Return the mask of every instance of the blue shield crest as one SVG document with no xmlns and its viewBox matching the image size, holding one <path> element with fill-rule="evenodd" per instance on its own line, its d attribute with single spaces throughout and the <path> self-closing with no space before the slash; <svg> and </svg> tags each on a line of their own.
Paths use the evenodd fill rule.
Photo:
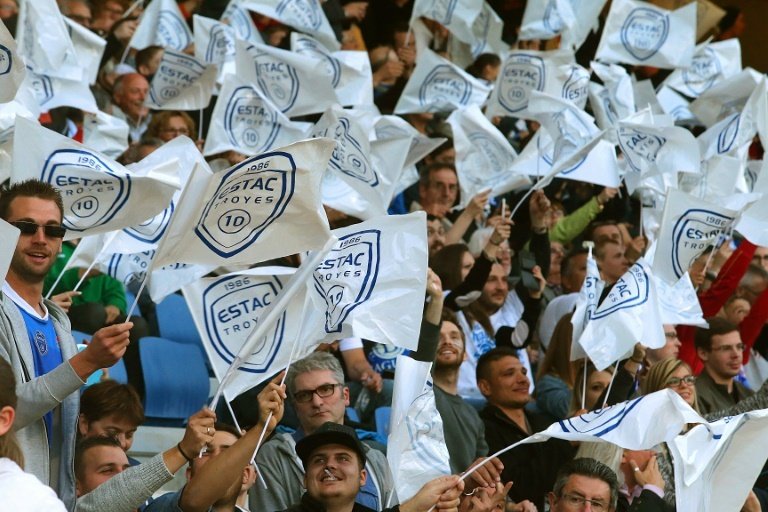
<svg viewBox="0 0 768 512">
<path fill-rule="evenodd" d="M 713 86 L 715 82 L 722 72 L 721 64 L 715 52 L 710 47 L 705 47 L 703 51 L 695 54 L 692 60 L 691 66 L 682 71 L 682 78 L 686 88 L 689 90 L 692 96 L 697 97 Z"/>
<path fill-rule="evenodd" d="M 452 67 L 446 64 L 440 64 L 432 69 L 427 76 L 419 89 L 419 103 L 423 106 L 429 105 L 431 111 L 434 107 L 438 111 L 458 105 L 466 105 L 470 98 L 472 90 L 472 85 L 463 77 L 454 71 Z"/>
<path fill-rule="evenodd" d="M 160 46 L 169 47 L 176 50 L 181 51 L 188 47 L 192 42 L 188 34 L 188 28 L 184 20 L 179 17 L 177 13 L 169 10 L 161 10 L 158 17 L 157 32 L 156 38 Z"/>
<path fill-rule="evenodd" d="M 171 217 L 174 211 L 174 201 L 172 201 L 168 208 L 151 218 L 138 225 L 122 229 L 126 234 L 142 242 L 149 244 L 153 244 L 158 242 L 164 233 L 169 223 Z"/>
<path fill-rule="evenodd" d="M 34 73 L 28 66 L 27 72 L 31 78 L 31 85 L 33 93 L 40 106 L 44 105 L 54 97 L 54 89 L 52 81 L 48 76 Z"/>
<path fill-rule="evenodd" d="M 672 232 L 672 269 L 678 279 L 689 269 L 691 264 L 708 246 L 713 244 L 717 238 L 733 218 L 719 212 L 703 209 L 689 209 L 683 213 L 675 223 Z"/>
<path fill-rule="evenodd" d="M 729 152 L 733 147 L 736 141 L 740 126 L 740 122 L 741 114 L 736 113 L 726 122 L 724 127 L 718 135 L 717 142 L 717 152 L 721 154 Z"/>
<path fill-rule="evenodd" d="M 590 73 L 585 69 L 577 65 L 573 65 L 568 78 L 563 86 L 562 93 L 562 97 L 582 107 L 586 101 L 588 94 L 588 88 L 590 77 Z"/>
<path fill-rule="evenodd" d="M 238 38 L 250 41 L 254 36 L 255 29 L 250 18 L 250 15 L 236 4 L 237 3 L 231 2 L 222 15 L 222 19 L 228 20 L 229 24 L 234 30 Z"/>
<path fill-rule="evenodd" d="M 498 99 L 501 105 L 510 112 L 518 112 L 527 107 L 531 90 L 543 91 L 545 82 L 545 65 L 542 57 L 526 54 L 513 54 L 506 61 L 501 72 L 502 78 L 499 87 Z"/>
<path fill-rule="evenodd" d="M 324 134 L 333 138 L 337 142 L 328 165 L 347 175 L 359 180 L 367 184 L 372 187 L 376 187 L 379 183 L 378 175 L 374 170 L 369 160 L 367 155 L 356 138 L 350 133 L 351 127 L 350 119 L 341 116 L 333 129 L 333 134 Z"/>
<path fill-rule="evenodd" d="M 234 42 L 228 29 L 219 25 L 214 25 L 210 31 L 208 44 L 205 51 L 205 61 L 212 63 L 220 63 L 225 62 L 226 58 L 235 54 L 235 49 Z"/>
<path fill-rule="evenodd" d="M 332 85 L 335 89 L 338 85 L 341 77 L 341 62 L 322 48 L 313 40 L 303 37 L 296 38 L 295 52 L 301 55 L 305 55 L 322 61 L 326 74 L 331 77 Z"/>
<path fill-rule="evenodd" d="M 140 282 L 144 280 L 148 268 L 156 252 L 155 250 L 150 250 L 139 253 L 129 254 L 121 254 L 117 253 L 112 255 L 107 264 L 107 274 L 127 286 L 132 282 Z"/>
<path fill-rule="evenodd" d="M 667 139 L 663 137 L 630 128 L 620 127 L 618 131 L 618 139 L 619 145 L 631 169 L 637 172 L 641 172 L 644 167 L 643 161 L 651 164 L 655 163 L 658 153 L 662 146 L 666 143 Z"/>
<path fill-rule="evenodd" d="M 183 90 L 190 86 L 197 81 L 206 68 L 195 59 L 186 55 L 176 54 L 170 55 L 166 53 L 160 65 L 151 82 L 149 92 L 150 100 L 157 105 L 162 105 L 179 96 Z"/>
<path fill-rule="evenodd" d="M 546 6 L 543 18 L 543 24 L 546 30 L 548 30 L 553 36 L 558 34 L 564 29 L 564 23 L 557 8 L 557 4 L 556 0 L 549 0 Z"/>
<path fill-rule="evenodd" d="M 224 128 L 230 143 L 237 147 L 242 148 L 248 153 L 256 154 L 271 148 L 280 130 L 280 126 L 278 122 L 278 113 L 265 103 L 259 95 L 249 86 L 242 86 L 235 89 L 226 104 L 224 122 Z"/>
<path fill-rule="evenodd" d="M 13 56 L 10 50 L 6 47 L 0 44 L 0 76 L 7 74 L 11 71 L 13 63 Z"/>
<path fill-rule="evenodd" d="M 251 246 L 269 226 L 282 215 L 293 196 L 296 176 L 296 166 L 291 155 L 283 152 L 271 152 L 246 160 L 222 176 L 215 192 L 203 208 L 203 212 L 194 229 L 195 234 L 210 250 L 222 257 L 231 258 Z"/>
<path fill-rule="evenodd" d="M 510 151 L 495 140 L 484 133 L 479 131 L 468 134 L 468 138 L 474 150 L 470 153 L 471 159 L 468 163 L 470 168 L 477 169 L 486 169 L 495 171 L 491 175 L 490 171 L 481 177 L 476 174 L 462 177 L 475 178 L 476 184 L 479 188 L 488 187 L 494 187 L 508 177 L 507 173 L 503 172 L 509 169 L 514 159 Z"/>
<path fill-rule="evenodd" d="M 255 329 L 262 315 L 283 287 L 278 277 L 236 275 L 225 277 L 216 281 L 204 290 L 202 300 L 205 331 L 216 353 L 228 366 L 232 363 L 251 332 Z M 263 373 L 268 371 L 283 342 L 287 313 L 283 312 L 270 332 L 259 343 L 239 370 L 254 373 Z"/>
<path fill-rule="evenodd" d="M 617 281 L 611 289 L 608 295 L 591 316 L 593 320 L 606 317 L 619 310 L 633 308 L 641 305 L 648 300 L 650 286 L 649 282 L 650 278 L 641 265 L 635 264 Z"/>
<path fill-rule="evenodd" d="M 320 29 L 324 15 L 317 0 L 281 0 L 276 9 L 277 14 L 287 23 L 316 30 Z"/>
<path fill-rule="evenodd" d="M 64 203 L 64 216 L 62 224 L 70 231 L 80 232 L 100 226 L 110 221 L 124 206 L 130 194 L 132 181 L 130 175 L 118 175 L 104 160 L 87 150 L 63 149 L 52 152 L 45 161 L 41 174 L 41 180 L 50 183 L 60 190 Z"/>
<path fill-rule="evenodd" d="M 253 56 L 256 69 L 257 82 L 263 94 L 284 113 L 292 108 L 299 93 L 300 85 L 295 68 L 287 63 L 264 52 L 257 50 Z"/>
<path fill-rule="evenodd" d="M 318 266 L 313 275 L 316 290 L 323 298 L 326 304 L 325 329 L 327 333 L 341 332 L 344 322 L 353 310 L 369 299 L 375 287 L 379 272 L 380 245 L 381 231 L 373 229 L 369 229 L 340 237 L 337 246 L 331 250 L 324 261 Z"/>
<path fill-rule="evenodd" d="M 633 10 L 625 20 L 620 31 L 620 36 L 622 44 L 628 53 L 638 60 L 643 61 L 647 60 L 654 56 L 663 45 L 668 37 L 670 25 L 669 16 L 649 8 L 641 7 Z"/>
</svg>

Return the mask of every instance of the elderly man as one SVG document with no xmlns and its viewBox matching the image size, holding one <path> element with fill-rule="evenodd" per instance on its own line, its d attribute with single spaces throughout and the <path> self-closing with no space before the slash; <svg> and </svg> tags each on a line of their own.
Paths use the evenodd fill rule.
<svg viewBox="0 0 768 512">
<path fill-rule="evenodd" d="M 0 194 L 0 217 L 21 231 L 0 296 L 0 356 L 12 364 L 18 384 L 19 407 L 16 423 L 18 439 L 26 461 L 26 470 L 54 489 L 71 510 L 75 497 L 75 483 L 72 463 L 78 411 L 79 396 L 77 392 L 89 376 L 100 368 L 111 367 L 123 356 L 129 342 L 130 322 L 114 325 L 98 330 L 85 350 L 78 353 L 66 313 L 54 303 L 42 298 L 44 278 L 56 259 L 66 230 L 62 225 L 63 203 L 59 192 L 49 184 L 34 179 L 14 184 Z"/>
<path fill-rule="evenodd" d="M 342 425 L 344 421 L 345 410 L 349 403 L 349 390 L 344 384 L 344 375 L 338 360 L 326 352 L 316 352 L 296 362 L 290 367 L 286 381 L 288 396 L 294 406 L 301 428 L 292 434 L 284 433 L 276 435 L 259 450 L 256 462 L 269 489 L 255 488 L 251 493 L 250 505 L 252 510 L 265 511 L 283 510 L 301 500 L 304 475 L 304 469 L 297 459 L 296 445 L 302 438 L 313 433 L 328 421 Z M 382 453 L 365 445 L 367 479 L 361 485 L 357 497 L 357 502 L 374 510 L 382 510 L 393 492 L 393 481 L 386 458 Z"/>
<path fill-rule="evenodd" d="M 341 512 L 368 512 L 372 510 L 355 502 L 355 498 L 369 477 L 365 465 L 367 452 L 352 428 L 333 422 L 326 422 L 312 434 L 305 437 L 296 444 L 296 451 L 305 470 L 304 483 L 306 490 L 299 502 L 284 512 L 307 512 L 319 510 L 331 510 Z M 411 499 L 400 505 L 386 510 L 386 512 L 418 512 L 427 510 L 434 506 L 441 510 L 457 509 L 463 484 L 456 476 L 445 476 L 427 482 Z"/>
<path fill-rule="evenodd" d="M 151 118 L 148 108 L 144 103 L 149 91 L 149 84 L 145 77 L 138 73 L 128 73 L 118 77 L 114 83 L 112 97 L 114 105 L 113 115 L 126 121 L 129 126 L 129 134 L 130 142 L 138 142 L 147 129 Z"/>
</svg>

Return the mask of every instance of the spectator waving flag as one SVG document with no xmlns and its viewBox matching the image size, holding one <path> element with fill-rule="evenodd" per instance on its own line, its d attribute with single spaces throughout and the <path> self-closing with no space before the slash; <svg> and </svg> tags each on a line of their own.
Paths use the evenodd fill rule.
<svg viewBox="0 0 768 512">
<path fill-rule="evenodd" d="M 95 99 L 86 81 L 74 80 L 69 80 L 52 76 L 36 73 L 28 69 L 21 87 L 30 91 L 40 110 L 45 112 L 58 107 L 67 106 L 77 108 L 93 114 L 99 110 Z"/>
<path fill-rule="evenodd" d="M 150 176 L 133 176 L 126 168 L 102 154 L 26 119 L 17 118 L 14 142 L 14 155 L 11 179 L 13 183 L 31 179 L 37 179 L 50 183 L 60 190 L 64 203 L 63 225 L 67 228 L 67 239 L 79 238 L 85 235 L 110 231 L 141 223 L 166 208 L 177 188 L 171 179 L 158 173 Z M 29 141 L 37 141 L 30 146 Z"/>
<path fill-rule="evenodd" d="M 145 104 L 152 109 L 169 110 L 196 110 L 203 109 L 209 105 L 216 81 L 217 71 L 215 66 L 206 64 L 191 56 L 166 49 L 150 84 L 149 92 Z"/>
<path fill-rule="evenodd" d="M 647 2 L 642 2 L 635 0 L 613 0 L 596 54 L 596 60 L 642 66 L 651 66 L 666 69 L 690 67 L 694 56 L 696 32 L 696 3 L 692 2 L 671 12 Z"/>
<path fill-rule="evenodd" d="M 235 43 L 237 36 L 234 28 L 226 23 L 194 14 L 193 21 L 195 44 L 195 57 L 198 61 L 217 66 L 219 74 L 219 82 L 226 73 L 235 73 Z"/>
<path fill-rule="evenodd" d="M 106 41 L 90 30 L 75 22 L 68 18 L 64 18 L 65 23 L 70 35 L 75 52 L 77 61 L 81 67 L 83 76 L 82 79 L 92 85 L 96 82 L 102 58 L 106 45 Z"/>
<path fill-rule="evenodd" d="M 152 45 L 157 45 L 180 52 L 184 50 L 194 42 L 193 35 L 182 14 L 175 0 L 152 0 L 143 13 L 129 44 L 130 47 L 140 50 Z"/>
<path fill-rule="evenodd" d="M 240 0 L 241 7 L 258 13 L 278 21 L 297 30 L 308 34 L 320 41 L 328 48 L 335 50 L 340 49 L 340 44 L 337 40 L 319 0 Z"/>
<path fill-rule="evenodd" d="M 183 287 L 183 291 L 212 367 L 217 378 L 221 380 L 268 307 L 273 303 L 296 269 L 283 267 L 261 267 L 211 278 L 203 278 Z M 227 399 L 232 400 L 239 394 L 271 377 L 278 369 L 287 367 L 293 346 L 298 344 L 293 360 L 302 358 L 317 346 L 299 332 L 304 314 L 304 293 L 300 293 L 281 314 L 277 321 L 238 368 L 223 391 Z"/>
<path fill-rule="evenodd" d="M 475 105 L 482 105 L 488 96 L 490 88 L 448 60 L 425 48 L 418 55 L 415 68 L 402 93 L 395 108 L 395 114 L 451 111 L 462 106 Z"/>
<path fill-rule="evenodd" d="M 768 426 L 768 408 L 726 417 L 711 423 L 698 424 L 684 435 L 677 436 L 668 446 L 673 458 L 676 506 L 679 512 L 739 512 L 755 482 L 759 477 L 768 453 L 768 447 L 764 441 Z M 713 482 L 718 486 L 712 490 Z"/>
<path fill-rule="evenodd" d="M 473 197 L 481 191 L 490 187 L 492 196 L 497 196 L 532 183 L 528 177 L 513 170 L 513 163 L 518 155 L 506 139 L 490 121 L 484 117 L 478 106 L 470 106 L 454 111 L 448 119 L 452 129 L 456 154 L 456 164 L 461 190 L 461 207 L 466 207 Z"/>
<path fill-rule="evenodd" d="M 13 100 L 25 76 L 25 68 L 24 61 L 20 58 L 15 41 L 2 20 L 0 20 L 0 103 L 6 103 Z"/>
<path fill-rule="evenodd" d="M 404 216 L 382 216 L 348 227 L 332 231 L 339 240 L 315 270 L 309 293 L 313 306 L 307 314 L 312 314 L 312 325 L 320 325 L 321 341 L 326 342 L 353 336 L 415 350 L 417 348 L 426 286 L 427 262 L 426 217 L 425 212 L 415 212 Z"/>
<path fill-rule="evenodd" d="M 694 261 L 698 257 L 710 246 L 714 245 L 720 236 L 731 224 L 737 212 L 719 205 L 706 202 L 675 189 L 668 190 L 658 238 L 658 243 L 653 263 L 654 273 L 670 285 L 674 285 L 688 270 Z"/>
<path fill-rule="evenodd" d="M 78 58 L 63 17 L 60 12 L 55 0 L 39 0 L 28 2 L 21 2 L 21 8 L 18 16 L 16 38 L 20 55 L 24 55 L 24 61 L 29 68 L 36 73 L 69 80 L 79 81 L 84 79 L 82 64 Z"/>
<path fill-rule="evenodd" d="M 588 253 L 585 279 L 580 290 L 571 322 L 573 326 L 572 340 L 570 358 L 573 361 L 587 357 L 587 355 L 579 344 L 578 341 L 586 326 L 591 319 L 598 305 L 598 301 L 602 293 L 605 283 L 600 277 L 599 271 L 595 260 L 592 253 L 592 246 L 589 246 Z"/>
<path fill-rule="evenodd" d="M 259 88 L 240 79 L 237 75 L 230 74 L 225 76 L 222 87 L 213 111 L 204 147 L 204 155 L 209 156 L 231 150 L 247 155 L 252 156 L 276 147 L 284 146 L 305 137 L 306 130 L 291 121 L 269 100 L 261 92 Z"/>
<path fill-rule="evenodd" d="M 322 247 L 330 235 L 327 220 L 320 201 L 320 181 L 333 147 L 332 140 L 314 139 L 297 143 L 252 157 L 226 170 L 213 174 L 200 165 L 196 165 L 180 198 L 166 234 L 159 245 L 154 264 L 160 266 L 174 263 L 223 264 L 254 263 Z"/>
<path fill-rule="evenodd" d="M 666 342 L 662 324 L 655 283 L 649 265 L 641 257 L 612 287 L 607 296 L 595 309 L 577 342 L 598 370 L 603 370 L 631 353 L 635 343 L 640 342 L 650 348 L 662 348 Z"/>
<path fill-rule="evenodd" d="M 324 74 L 318 74 L 318 60 L 266 45 L 249 45 L 237 40 L 236 45 L 236 66 L 238 76 L 250 83 L 255 84 L 270 101 L 287 116 L 295 116 L 322 112 L 330 106 L 336 103 L 336 97 L 330 77 Z"/>
</svg>

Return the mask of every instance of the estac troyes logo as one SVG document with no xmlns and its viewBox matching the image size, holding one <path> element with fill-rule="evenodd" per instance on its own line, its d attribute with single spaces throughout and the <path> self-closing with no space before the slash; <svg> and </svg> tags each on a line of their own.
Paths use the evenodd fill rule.
<svg viewBox="0 0 768 512">
<path fill-rule="evenodd" d="M 203 291 L 202 301 L 205 330 L 214 350 L 227 366 L 232 363 L 251 332 L 255 329 L 265 309 L 273 303 L 283 285 L 277 276 L 258 276 L 234 275 L 221 278 L 216 280 Z M 238 369 L 252 373 L 263 373 L 268 371 L 283 342 L 287 313 L 283 312 L 273 328 L 257 345 L 244 364 Z"/>
<path fill-rule="evenodd" d="M 10 50 L 6 47 L 0 44 L 0 76 L 7 74 L 11 71 L 13 63 L 13 56 Z"/>
<path fill-rule="evenodd" d="M 332 85 L 335 89 L 338 85 L 341 77 L 341 62 L 322 48 L 312 39 L 305 37 L 297 37 L 294 51 L 300 55 L 305 55 L 322 61 L 326 72 L 331 78 Z"/>
<path fill-rule="evenodd" d="M 510 177 L 508 171 L 514 160 L 512 153 L 498 142 L 486 134 L 478 131 L 469 134 L 468 138 L 472 147 L 467 164 L 470 169 L 484 170 L 484 173 L 472 173 L 470 179 L 480 189 L 487 187 L 494 187 Z"/>
<path fill-rule="evenodd" d="M 692 96 L 697 97 L 713 86 L 718 77 L 721 75 L 722 70 L 720 62 L 717 57 L 716 52 L 709 47 L 704 47 L 702 51 L 695 53 L 690 67 L 686 68 L 682 71 L 682 78 L 685 86 L 690 92 Z"/>
<path fill-rule="evenodd" d="M 209 33 L 209 40 L 205 52 L 205 61 L 212 63 L 223 63 L 227 57 L 235 55 L 235 47 L 232 28 L 217 24 L 212 27 Z"/>
<path fill-rule="evenodd" d="M 443 110 L 449 107 L 459 105 L 465 105 L 470 101 L 472 90 L 472 85 L 463 77 L 456 72 L 450 65 L 445 64 L 441 64 L 434 67 L 429 73 L 422 84 L 419 90 L 419 101 L 422 106 L 429 105 L 430 109 Z"/>
<path fill-rule="evenodd" d="M 620 127 L 618 131 L 618 139 L 619 145 L 631 169 L 637 172 L 642 172 L 646 165 L 655 163 L 659 151 L 666 142 L 666 138 L 636 129 L 625 127 Z"/>
<path fill-rule="evenodd" d="M 234 256 L 246 249 L 282 214 L 293 196 L 296 177 L 296 166 L 291 155 L 284 152 L 271 152 L 246 160 L 222 176 L 219 186 L 204 208 L 201 216 L 195 228 L 195 234 L 210 250 L 222 257 L 227 258 Z"/>
<path fill-rule="evenodd" d="M 301 27 L 307 27 L 316 30 L 320 29 L 324 15 L 317 0 L 283 0 L 276 6 L 276 11 L 285 21 Z"/>
<path fill-rule="evenodd" d="M 346 174 L 367 184 L 372 187 L 376 187 L 379 183 L 379 179 L 377 174 L 374 170 L 365 152 L 356 138 L 350 133 L 352 128 L 351 124 L 348 118 L 344 117 L 340 117 L 334 127 L 332 136 L 337 143 L 333 151 L 332 156 L 329 162 L 330 166 Z"/>
<path fill-rule="evenodd" d="M 170 54 L 166 52 L 157 71 L 153 77 L 150 87 L 149 93 L 151 101 L 158 105 L 162 105 L 179 96 L 183 90 L 187 88 L 200 78 L 206 68 L 193 58 L 182 54 Z"/>
<path fill-rule="evenodd" d="M 543 18 L 543 26 L 554 36 L 560 33 L 564 27 L 564 23 L 557 7 L 557 0 L 549 0 L 546 6 Z"/>
<path fill-rule="evenodd" d="M 673 270 L 677 278 L 681 277 L 690 267 L 693 262 L 707 247 L 715 242 L 721 233 L 733 219 L 719 212 L 697 208 L 685 210 L 674 224 L 672 232 L 672 258 Z"/>
<path fill-rule="evenodd" d="M 369 299 L 377 281 L 380 261 L 380 247 L 381 231 L 374 228 L 349 234 L 339 238 L 337 246 L 329 252 L 326 258 L 316 269 L 313 276 L 316 291 L 321 294 L 326 303 L 325 322 L 326 333 L 341 332 L 345 320 L 354 309 Z"/>
<path fill-rule="evenodd" d="M 107 264 L 107 274 L 111 277 L 118 280 L 127 286 L 132 282 L 142 282 L 146 276 L 146 272 L 149 267 L 156 252 L 155 250 L 151 250 L 138 253 L 128 254 L 122 254 L 116 253 L 111 256 Z"/>
<path fill-rule="evenodd" d="M 129 175 L 119 176 L 101 158 L 86 150 L 64 149 L 54 151 L 45 161 L 41 175 L 41 180 L 50 183 L 60 190 L 64 203 L 64 215 L 63 224 L 68 230 L 80 232 L 100 226 L 108 222 L 123 208 L 129 197 L 132 183 Z"/>
<path fill-rule="evenodd" d="M 229 142 L 237 147 L 246 149 L 249 153 L 258 153 L 271 148 L 280 130 L 277 111 L 267 105 L 251 86 L 242 86 L 235 89 L 227 101 L 224 119 L 224 126 Z"/>
<path fill-rule="evenodd" d="M 620 31 L 620 36 L 622 44 L 628 53 L 638 60 L 643 61 L 647 60 L 654 56 L 663 45 L 668 37 L 670 25 L 668 16 L 650 8 L 641 7 L 633 10 L 625 20 Z"/>
<path fill-rule="evenodd" d="M 263 94 L 284 113 L 292 108 L 298 96 L 300 85 L 295 68 L 287 63 L 265 52 L 257 50 L 252 46 L 248 49 L 252 54 L 256 71 L 257 82 Z"/>
<path fill-rule="evenodd" d="M 161 10 L 159 14 L 157 26 L 157 38 L 161 46 L 168 47 L 180 51 L 186 49 L 192 42 L 188 34 L 188 29 L 184 20 L 180 18 L 177 14 L 169 10 Z"/>
<path fill-rule="evenodd" d="M 650 285 L 650 279 L 643 267 L 639 264 L 634 264 L 613 286 L 608 295 L 595 311 L 592 316 L 593 320 L 605 317 L 619 310 L 640 306 L 648 300 Z"/>
<path fill-rule="evenodd" d="M 254 37 L 254 27 L 249 14 L 234 2 L 230 2 L 230 3 L 222 15 L 222 20 L 228 20 L 229 24 L 234 30 L 238 38 L 249 41 Z"/>
<path fill-rule="evenodd" d="M 499 86 L 498 100 L 502 107 L 511 112 L 518 112 L 527 107 L 531 90 L 543 91 L 545 82 L 545 65 L 542 57 L 521 53 L 514 53 L 506 61 L 501 72 L 502 79 Z"/>
</svg>

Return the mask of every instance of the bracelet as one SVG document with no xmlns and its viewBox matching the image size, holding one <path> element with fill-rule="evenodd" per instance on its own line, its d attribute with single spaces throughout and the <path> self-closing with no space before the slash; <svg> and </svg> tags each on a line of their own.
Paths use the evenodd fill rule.
<svg viewBox="0 0 768 512">
<path fill-rule="evenodd" d="M 192 459 L 182 450 L 180 442 L 177 444 L 177 448 L 180 453 L 187 461 L 191 463 L 192 461 Z"/>
</svg>

